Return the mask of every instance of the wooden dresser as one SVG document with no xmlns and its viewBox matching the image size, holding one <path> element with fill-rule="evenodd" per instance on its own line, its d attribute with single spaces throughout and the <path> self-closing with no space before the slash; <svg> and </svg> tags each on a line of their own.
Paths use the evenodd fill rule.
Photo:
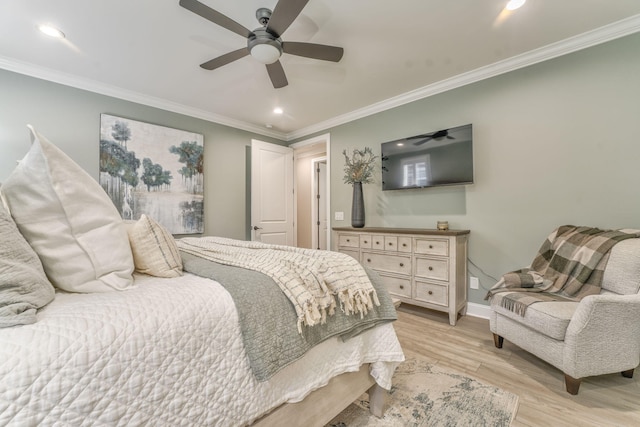
<svg viewBox="0 0 640 427">
<path fill-rule="evenodd" d="M 392 296 L 402 302 L 449 313 L 449 324 L 455 325 L 458 313 L 465 315 L 467 304 L 467 245 L 469 230 L 448 230 L 388 228 L 367 227 L 363 228 L 335 227 L 333 231 L 333 250 L 350 255 L 379 273 Z"/>
</svg>

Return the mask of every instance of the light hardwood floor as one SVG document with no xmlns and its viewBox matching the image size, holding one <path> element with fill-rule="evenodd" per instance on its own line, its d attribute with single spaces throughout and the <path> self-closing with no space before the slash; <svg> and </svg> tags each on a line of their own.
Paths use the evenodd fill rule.
<svg viewBox="0 0 640 427">
<path fill-rule="evenodd" d="M 403 304 L 398 309 L 398 320 L 394 324 L 399 339 L 407 357 L 414 356 L 448 367 L 511 392 L 519 395 L 519 407 L 512 426 L 640 426 L 640 368 L 637 368 L 633 379 L 628 379 L 616 374 L 588 378 L 583 380 L 578 396 L 571 396 L 565 391 L 563 375 L 561 371 L 510 343 L 506 340 L 502 349 L 495 349 L 488 320 L 467 316 L 460 317 L 456 326 L 450 326 L 446 314 Z"/>
</svg>

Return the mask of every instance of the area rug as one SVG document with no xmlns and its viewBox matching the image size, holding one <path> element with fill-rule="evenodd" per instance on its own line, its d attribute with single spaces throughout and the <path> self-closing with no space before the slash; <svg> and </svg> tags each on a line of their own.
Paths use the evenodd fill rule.
<svg viewBox="0 0 640 427">
<path fill-rule="evenodd" d="M 326 427 L 398 427 L 483 426 L 509 426 L 514 418 L 518 404 L 518 396 L 480 381 L 419 359 L 409 358 L 397 368 L 393 379 L 394 383 L 387 399 L 386 411 L 383 418 L 377 418 L 369 413 L 368 395 L 364 394 L 329 423 Z"/>
</svg>

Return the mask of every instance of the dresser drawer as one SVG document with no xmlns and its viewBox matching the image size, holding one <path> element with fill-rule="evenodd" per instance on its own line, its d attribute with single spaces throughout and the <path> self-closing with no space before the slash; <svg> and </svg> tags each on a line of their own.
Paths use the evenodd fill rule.
<svg viewBox="0 0 640 427">
<path fill-rule="evenodd" d="M 395 236 L 385 236 L 384 239 L 384 250 L 387 251 L 397 251 L 398 243 L 398 238 Z"/>
<path fill-rule="evenodd" d="M 416 265 L 415 276 L 430 279 L 445 281 L 449 281 L 448 268 L 448 259 L 443 259 L 421 258 L 416 258 L 415 261 Z"/>
<path fill-rule="evenodd" d="M 372 244 L 371 248 L 373 249 L 380 250 L 384 250 L 385 248 L 384 244 L 385 238 L 385 236 L 381 235 L 372 235 Z"/>
<path fill-rule="evenodd" d="M 360 236 L 356 234 L 340 234 L 339 237 L 338 241 L 338 245 L 341 247 L 349 247 L 358 248 L 359 244 Z"/>
<path fill-rule="evenodd" d="M 448 286 L 424 282 L 415 281 L 415 294 L 414 298 L 419 301 L 420 301 L 443 306 L 448 306 Z"/>
<path fill-rule="evenodd" d="M 398 250 L 399 252 L 410 253 L 412 252 L 412 238 L 410 237 L 398 237 Z"/>
<path fill-rule="evenodd" d="M 409 275 L 411 274 L 411 257 L 403 255 L 393 255 L 381 253 L 363 252 L 362 255 L 362 264 L 372 268 L 378 271 L 404 274 Z"/>
<path fill-rule="evenodd" d="M 442 256 L 449 256 L 449 245 L 448 240 L 432 239 L 419 238 L 415 238 L 414 241 L 415 246 L 414 251 L 416 254 L 420 254 Z"/>
<path fill-rule="evenodd" d="M 372 236 L 370 235 L 360 235 L 359 240 L 360 247 L 364 249 L 371 249 L 372 245 Z"/>
<path fill-rule="evenodd" d="M 389 276 L 380 273 L 381 280 L 390 294 L 408 298 L 412 298 L 411 286 L 411 282 L 409 278 L 401 278 Z"/>
</svg>

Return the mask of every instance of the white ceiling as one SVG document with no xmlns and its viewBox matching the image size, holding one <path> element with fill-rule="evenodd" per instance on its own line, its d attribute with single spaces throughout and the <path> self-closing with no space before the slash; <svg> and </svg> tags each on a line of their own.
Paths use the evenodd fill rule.
<svg viewBox="0 0 640 427">
<path fill-rule="evenodd" d="M 0 68 L 6 69 L 206 119 L 271 136 L 289 140 L 422 97 L 632 33 L 640 31 L 640 0 L 529 0 L 521 9 L 507 14 L 503 9 L 508 0 L 311 0 L 282 37 L 284 41 L 298 41 L 342 46 L 346 53 L 339 64 L 286 55 L 281 58 L 290 85 L 274 90 L 264 67 L 249 56 L 213 71 L 202 70 L 198 64 L 246 45 L 245 39 L 180 7 L 177 0 L 0 0 Z M 251 30 L 260 27 L 254 15 L 259 6 L 273 8 L 278 0 L 200 0 Z M 36 24 L 50 22 L 66 33 L 66 40 L 51 39 L 36 31 Z M 279 117 L 271 111 L 278 105 L 286 112 Z"/>
</svg>

